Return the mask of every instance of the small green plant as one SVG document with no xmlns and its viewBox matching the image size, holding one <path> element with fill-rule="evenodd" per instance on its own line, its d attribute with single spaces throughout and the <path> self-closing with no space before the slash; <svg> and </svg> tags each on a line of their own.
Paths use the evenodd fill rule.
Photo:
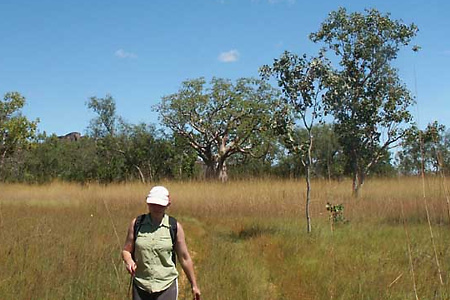
<svg viewBox="0 0 450 300">
<path fill-rule="evenodd" d="M 328 210 L 330 215 L 329 217 L 330 219 L 334 224 L 339 223 L 346 223 L 347 221 L 344 216 L 344 208 L 343 204 L 334 205 L 332 204 L 333 203 L 327 202 L 326 206 L 327 212 Z"/>
</svg>

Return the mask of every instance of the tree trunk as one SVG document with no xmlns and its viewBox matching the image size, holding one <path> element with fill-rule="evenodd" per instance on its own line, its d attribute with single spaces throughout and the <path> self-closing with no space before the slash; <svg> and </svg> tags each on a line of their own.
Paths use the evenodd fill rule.
<svg viewBox="0 0 450 300">
<path fill-rule="evenodd" d="M 358 170 L 356 171 L 354 171 L 353 178 L 353 196 L 357 198 L 360 196 L 361 189 L 364 182 L 364 174 Z"/>
<path fill-rule="evenodd" d="M 329 157 L 327 159 L 327 169 L 328 177 L 328 181 L 331 182 L 331 163 Z"/>
<path fill-rule="evenodd" d="M 211 161 L 213 162 L 205 162 L 206 166 L 205 173 L 205 179 L 207 180 L 216 179 L 216 175 L 215 162 Z"/>
<path fill-rule="evenodd" d="M 227 182 L 228 178 L 226 162 L 226 152 L 228 151 L 227 146 L 228 138 L 229 138 L 228 134 L 225 134 L 221 141 L 221 144 L 219 150 L 219 157 L 217 167 L 218 168 L 217 172 L 219 180 L 223 183 Z"/>
<path fill-rule="evenodd" d="M 6 155 L 6 151 L 7 153 L 6 149 L 2 154 L 0 158 L 0 176 L 4 175 L 3 174 L 3 169 L 5 161 Z"/>
<path fill-rule="evenodd" d="M 313 139 L 310 132 L 308 151 L 308 155 L 306 167 L 306 183 L 307 187 L 306 192 L 306 205 L 305 209 L 307 224 L 307 231 L 309 234 L 312 230 L 311 224 L 310 209 L 310 196 L 311 186 L 310 173 L 312 162 L 312 153 Z"/>
<path fill-rule="evenodd" d="M 367 174 L 368 170 L 362 170 L 364 171 L 360 171 L 359 177 L 359 181 L 360 187 L 359 185 L 359 189 L 360 191 L 365 182 L 365 175 Z"/>
<path fill-rule="evenodd" d="M 153 178 L 153 173 L 152 166 L 149 162 L 148 164 L 149 176 L 149 181 L 152 182 L 154 177 Z"/>
<path fill-rule="evenodd" d="M 141 179 L 141 181 L 144 185 L 145 183 L 145 178 L 139 166 L 135 165 L 133 166 L 137 169 Z"/>
<path fill-rule="evenodd" d="M 219 174 L 218 177 L 219 179 L 222 183 L 227 182 L 228 178 L 227 170 L 227 166 L 226 166 L 225 162 L 221 163 L 220 163 L 218 167 L 219 167 L 218 174 Z"/>
<path fill-rule="evenodd" d="M 352 195 L 356 198 L 358 198 L 361 185 L 361 179 L 360 174 L 361 176 L 360 167 L 361 166 L 359 166 L 356 153 L 353 153 L 352 162 L 353 183 L 352 186 Z"/>
<path fill-rule="evenodd" d="M 310 207 L 310 189 L 311 191 L 310 182 L 310 167 L 308 164 L 306 167 L 306 183 L 307 187 L 306 192 L 306 206 L 305 210 L 307 223 L 307 232 L 310 233 L 312 229 L 311 226 Z"/>
</svg>

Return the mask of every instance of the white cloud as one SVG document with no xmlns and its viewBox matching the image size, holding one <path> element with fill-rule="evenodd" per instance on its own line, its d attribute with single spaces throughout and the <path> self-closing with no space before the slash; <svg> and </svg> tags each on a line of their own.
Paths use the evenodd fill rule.
<svg viewBox="0 0 450 300">
<path fill-rule="evenodd" d="M 131 58 L 132 59 L 137 58 L 137 55 L 133 53 L 129 52 L 124 51 L 126 50 L 120 49 L 115 52 L 115 56 L 120 58 L 123 59 Z"/>
<path fill-rule="evenodd" d="M 236 61 L 239 59 L 240 53 L 236 50 L 234 49 L 227 52 L 223 52 L 218 56 L 219 61 L 227 63 Z"/>
</svg>

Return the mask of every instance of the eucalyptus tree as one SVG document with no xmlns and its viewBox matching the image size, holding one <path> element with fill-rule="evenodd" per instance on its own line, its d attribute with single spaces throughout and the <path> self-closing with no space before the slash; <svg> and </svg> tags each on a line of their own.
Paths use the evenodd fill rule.
<svg viewBox="0 0 450 300">
<path fill-rule="evenodd" d="M 448 166 L 448 160 L 450 152 L 449 142 L 445 133 L 445 126 L 436 122 L 431 123 L 423 130 L 419 129 L 417 126 L 413 126 L 412 129 L 402 141 L 402 149 L 397 154 L 400 173 L 401 172 L 406 175 L 418 175 L 427 172 L 433 172 L 438 173 Z"/>
<path fill-rule="evenodd" d="M 122 122 L 121 118 L 117 115 L 115 99 L 111 95 L 107 95 L 103 98 L 91 97 L 87 103 L 87 107 L 93 111 L 97 116 L 91 119 L 87 132 L 89 137 L 95 140 L 97 152 L 97 158 L 95 162 L 97 171 L 98 181 L 105 182 L 120 181 L 124 179 L 125 158 L 118 144 L 118 132 L 121 121 Z"/>
<path fill-rule="evenodd" d="M 89 135 L 95 138 L 99 138 L 107 136 L 114 136 L 116 132 L 119 122 L 120 118 L 116 112 L 116 104 L 115 100 L 111 95 L 107 94 L 104 98 L 90 97 L 88 102 L 86 103 L 87 107 L 97 114 L 97 117 L 93 118 L 90 122 L 88 129 Z"/>
<path fill-rule="evenodd" d="M 287 148 L 292 152 L 299 155 L 306 172 L 306 208 L 307 232 L 311 232 L 310 204 L 311 181 L 310 178 L 313 161 L 313 157 L 312 153 L 313 149 L 314 139 L 312 130 L 316 122 L 321 122 L 324 114 L 322 99 L 322 95 L 326 87 L 325 83 L 330 69 L 328 61 L 320 53 L 319 56 L 308 59 L 306 55 L 300 56 L 296 54 L 285 51 L 279 59 L 275 59 L 272 66 L 265 65 L 260 69 L 264 79 L 273 76 L 276 78 L 278 85 L 282 91 L 282 97 L 285 105 L 283 109 L 276 119 L 277 121 L 276 127 L 279 134 L 283 136 L 283 141 Z M 307 133 L 307 139 L 303 140 L 295 139 L 293 135 L 295 128 L 295 124 L 299 121 Z"/>
<path fill-rule="evenodd" d="M 204 77 L 183 82 L 178 92 L 164 97 L 155 109 L 159 114 L 159 120 L 175 134 L 184 138 L 195 151 L 205 165 L 207 178 L 217 178 L 223 181 L 227 181 L 227 160 L 238 153 L 257 157 L 265 154 L 270 146 L 271 136 L 270 132 L 272 117 L 277 108 L 277 91 L 266 83 L 260 80 L 248 78 L 242 78 L 233 83 L 229 80 L 220 78 L 213 78 L 207 86 Z"/>
<path fill-rule="evenodd" d="M 19 92 L 9 92 L 4 95 L 3 100 L 0 100 L 0 174 L 4 174 L 4 167 L 6 159 L 11 157 L 18 151 L 22 150 L 30 145 L 30 141 L 34 138 L 39 120 L 31 121 L 22 115 L 22 109 L 27 101 Z M 11 164 L 12 167 L 17 164 Z"/>
<path fill-rule="evenodd" d="M 347 13 L 346 9 L 341 8 L 330 13 L 328 18 L 322 23 L 318 31 L 310 35 L 310 39 L 314 42 L 323 42 L 328 50 L 334 54 L 333 60 L 340 62 L 328 80 L 328 88 L 325 99 L 327 109 L 334 117 L 336 133 L 350 164 L 353 178 L 353 191 L 356 196 L 369 171 L 383 156 L 387 149 L 397 146 L 399 141 L 406 133 L 412 117 L 408 109 L 414 101 L 410 93 L 399 77 L 397 69 L 391 66 L 392 61 L 396 59 L 401 47 L 408 45 L 418 30 L 415 24 L 407 25 L 401 21 L 391 19 L 390 14 L 382 14 L 375 9 L 368 9 L 363 13 Z M 414 46 L 412 50 L 416 51 L 418 47 Z"/>
</svg>

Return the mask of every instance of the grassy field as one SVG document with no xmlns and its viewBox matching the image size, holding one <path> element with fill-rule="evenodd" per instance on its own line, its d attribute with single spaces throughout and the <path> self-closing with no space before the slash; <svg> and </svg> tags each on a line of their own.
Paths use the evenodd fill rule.
<svg viewBox="0 0 450 300">
<path fill-rule="evenodd" d="M 364 187 L 361 197 L 357 199 L 351 197 L 351 183 L 347 181 L 337 182 L 313 181 L 311 207 L 313 232 L 307 235 L 304 213 L 304 181 L 259 180 L 230 182 L 226 184 L 193 182 L 187 183 L 163 182 L 170 190 L 173 203 L 168 212 L 183 224 L 204 299 L 450 299 L 450 229 L 447 187 L 450 183 L 438 178 L 428 178 L 424 182 L 416 178 L 385 179 L 369 180 Z M 120 258 L 120 252 L 128 225 L 132 218 L 146 211 L 144 199 L 151 186 L 140 184 L 112 185 L 75 185 L 56 183 L 42 186 L 0 185 L 0 299 L 130 299 L 128 292 L 129 278 Z M 344 205 L 345 221 L 332 225 L 326 207 L 327 202 Z M 191 299 L 186 278 L 182 275 L 180 279 L 180 299 Z"/>
</svg>

